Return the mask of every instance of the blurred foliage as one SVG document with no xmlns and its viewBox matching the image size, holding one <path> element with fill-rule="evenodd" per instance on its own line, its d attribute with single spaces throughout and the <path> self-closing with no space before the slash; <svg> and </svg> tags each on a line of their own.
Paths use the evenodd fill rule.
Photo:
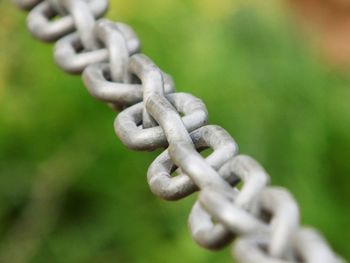
<svg viewBox="0 0 350 263">
<path fill-rule="evenodd" d="M 137 153 L 126 149 L 115 136 L 112 125 L 115 114 L 103 104 L 97 102 L 87 94 L 79 77 L 67 76 L 53 64 L 51 46 L 33 40 L 25 27 L 25 15 L 7 1 L 0 1 L 0 175 L 0 262 L 53 262 L 71 263 L 138 262 L 230 262 L 229 249 L 213 253 L 200 248 L 192 241 L 186 226 L 187 217 L 196 196 L 174 203 L 161 201 L 150 193 L 145 179 L 146 169 L 158 153 Z M 350 88 L 348 74 L 335 71 L 319 59 L 316 52 L 308 48 L 297 29 L 291 24 L 289 13 L 272 1 L 194 0 L 116 0 L 111 2 L 110 18 L 132 24 L 143 43 L 143 51 L 176 80 L 178 90 L 193 93 L 204 100 L 210 113 L 210 122 L 222 125 L 232 134 L 239 144 L 242 152 L 252 155 L 263 164 L 271 175 L 273 184 L 288 187 L 300 204 L 303 224 L 314 225 L 323 233 L 335 249 L 346 258 L 350 259 L 350 231 L 346 229 L 350 219 L 350 178 Z"/>
</svg>

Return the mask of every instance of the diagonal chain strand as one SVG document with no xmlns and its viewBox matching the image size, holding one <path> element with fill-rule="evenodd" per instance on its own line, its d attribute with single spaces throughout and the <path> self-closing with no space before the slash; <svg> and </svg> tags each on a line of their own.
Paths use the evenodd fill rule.
<svg viewBox="0 0 350 263">
<path fill-rule="evenodd" d="M 120 113 L 115 120 L 114 125 L 116 133 L 124 144 L 131 149 L 145 151 L 152 151 L 159 148 L 167 148 L 153 161 L 148 170 L 147 179 L 152 192 L 159 197 L 166 200 L 180 200 L 199 190 L 199 196 L 189 216 L 189 227 L 192 237 L 200 246 L 210 249 L 218 249 L 228 245 L 236 238 L 231 254 L 240 263 L 296 262 L 319 263 L 346 263 L 335 254 L 320 234 L 312 228 L 299 226 L 299 207 L 292 196 L 285 188 L 269 186 L 270 179 L 265 170 L 251 157 L 238 154 L 238 146 L 232 137 L 221 127 L 207 124 L 208 113 L 204 104 L 201 100 L 188 93 L 176 93 L 172 78 L 161 70 L 146 56 L 140 53 L 140 43 L 132 28 L 125 24 L 101 18 L 108 9 L 108 0 L 15 0 L 19 7 L 30 12 L 27 21 L 30 32 L 37 38 L 46 42 L 55 42 L 54 58 L 57 64 L 65 71 L 72 74 L 81 74 L 88 91 L 95 98 L 105 102 Z M 208 148 L 212 150 L 211 154 L 205 158 L 199 153 Z M 242 182 L 242 187 L 238 187 L 238 182 Z"/>
</svg>

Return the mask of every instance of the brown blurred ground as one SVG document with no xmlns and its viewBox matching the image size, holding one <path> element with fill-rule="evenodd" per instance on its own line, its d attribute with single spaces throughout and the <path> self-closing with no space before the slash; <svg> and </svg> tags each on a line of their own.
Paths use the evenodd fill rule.
<svg viewBox="0 0 350 263">
<path fill-rule="evenodd" d="M 296 12 L 298 18 L 302 26 L 306 29 L 307 35 L 312 38 L 314 44 L 322 48 L 326 57 L 337 64 L 344 66 L 350 66 L 350 0 L 289 0 L 293 8 Z"/>
</svg>

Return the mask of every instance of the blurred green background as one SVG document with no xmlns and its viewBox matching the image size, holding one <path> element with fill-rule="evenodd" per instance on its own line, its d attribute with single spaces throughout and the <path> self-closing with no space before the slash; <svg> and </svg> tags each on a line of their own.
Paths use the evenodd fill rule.
<svg viewBox="0 0 350 263">
<path fill-rule="evenodd" d="M 32 39 L 25 26 L 25 13 L 21 12 L 9 1 L 0 1 L 0 259 L 0 263 L 45 262 L 79 263 L 116 262 L 193 262 L 231 262 L 229 249 L 218 252 L 210 252 L 200 248 L 192 241 L 186 226 L 188 214 L 196 196 L 174 203 L 162 201 L 152 195 L 146 182 L 147 167 L 159 153 L 138 153 L 126 149 L 115 136 L 113 129 L 114 112 L 88 95 L 79 77 L 66 75 L 55 66 L 52 57 L 52 46 Z M 210 122 L 224 126 L 237 140 L 242 153 L 250 154 L 262 163 L 271 176 L 273 184 L 287 187 L 300 203 L 303 224 L 315 226 L 323 233 L 334 249 L 346 258 L 350 259 L 350 192 L 350 102 L 350 78 L 346 72 L 338 72 L 320 59 L 315 51 L 308 47 L 299 30 L 292 24 L 290 14 L 275 1 L 193 0 L 113 0 L 107 17 L 132 24 L 143 44 L 143 52 L 150 56 L 162 69 L 174 77 L 179 91 L 187 91 L 203 99 L 210 113 Z"/>
</svg>

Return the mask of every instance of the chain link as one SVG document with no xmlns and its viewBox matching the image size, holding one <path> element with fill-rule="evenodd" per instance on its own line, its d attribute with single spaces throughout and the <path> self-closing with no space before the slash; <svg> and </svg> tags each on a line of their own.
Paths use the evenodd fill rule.
<svg viewBox="0 0 350 263">
<path fill-rule="evenodd" d="M 162 71 L 144 54 L 139 53 L 140 43 L 135 33 L 128 25 L 117 23 L 101 18 L 107 10 L 109 0 L 15 0 L 23 10 L 30 10 L 28 17 L 28 28 L 34 36 L 44 41 L 56 41 L 54 55 L 56 63 L 66 72 L 77 74 L 81 73 L 87 89 L 92 96 L 109 104 L 115 109 L 121 111 L 114 123 L 116 133 L 124 144 L 131 149 L 145 151 L 152 151 L 159 148 L 168 148 L 154 160 L 149 169 L 147 175 L 149 186 L 154 194 L 165 200 L 179 200 L 199 190 L 199 198 L 193 207 L 189 217 L 189 228 L 193 238 L 200 246 L 210 249 L 220 249 L 236 239 L 232 252 L 238 263 L 296 262 L 319 263 L 339 263 L 345 261 L 334 254 L 320 234 L 311 228 L 307 228 L 299 226 L 299 211 L 296 201 L 286 189 L 270 186 L 269 177 L 264 169 L 251 157 L 238 154 L 238 147 L 233 138 L 221 127 L 207 124 L 207 111 L 203 102 L 189 93 L 175 93 L 175 87 L 171 77 Z M 213 149 L 210 155 L 205 158 L 199 153 L 208 148 Z M 242 182 L 242 187 L 238 187 L 238 182 Z"/>
</svg>

